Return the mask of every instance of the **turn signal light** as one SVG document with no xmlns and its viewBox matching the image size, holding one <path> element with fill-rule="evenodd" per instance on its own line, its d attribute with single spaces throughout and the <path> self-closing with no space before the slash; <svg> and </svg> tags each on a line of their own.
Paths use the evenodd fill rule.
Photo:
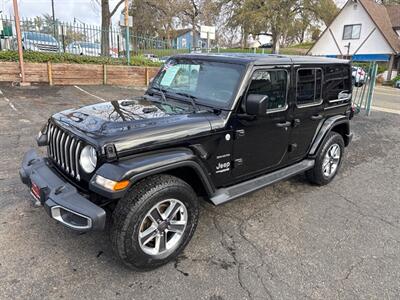
<svg viewBox="0 0 400 300">
<path fill-rule="evenodd" d="M 97 184 L 109 190 L 114 191 L 119 191 L 124 189 L 128 187 L 130 182 L 127 180 L 121 181 L 119 182 L 108 179 L 103 177 L 99 175 L 96 175 L 95 181 L 96 183 Z"/>
<path fill-rule="evenodd" d="M 117 182 L 114 186 L 114 190 L 116 190 L 116 191 L 125 189 L 127 186 L 128 188 L 129 182 L 128 180 L 124 180 L 126 181 Z"/>
</svg>

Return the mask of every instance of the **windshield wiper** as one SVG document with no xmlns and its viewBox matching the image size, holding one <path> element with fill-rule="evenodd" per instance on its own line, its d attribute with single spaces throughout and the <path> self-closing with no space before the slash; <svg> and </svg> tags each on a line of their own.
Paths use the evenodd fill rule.
<svg viewBox="0 0 400 300">
<path fill-rule="evenodd" d="M 175 94 L 188 98 L 194 109 L 194 112 L 198 112 L 199 111 L 198 106 L 196 103 L 196 101 L 198 98 L 190 94 L 182 92 L 176 92 Z"/>
<path fill-rule="evenodd" d="M 179 106 L 175 104 L 170 103 L 169 101 L 165 102 L 161 99 L 160 98 L 148 95 L 147 95 L 145 99 L 152 102 L 160 103 L 162 108 L 163 105 L 169 106 L 174 111 L 176 111 L 176 109 L 185 110 L 187 110 L 183 107 Z"/>
<path fill-rule="evenodd" d="M 162 85 L 158 85 L 158 89 L 161 95 L 162 99 L 164 102 L 165 103 L 167 103 L 167 99 L 164 91 L 161 86 Z"/>
</svg>

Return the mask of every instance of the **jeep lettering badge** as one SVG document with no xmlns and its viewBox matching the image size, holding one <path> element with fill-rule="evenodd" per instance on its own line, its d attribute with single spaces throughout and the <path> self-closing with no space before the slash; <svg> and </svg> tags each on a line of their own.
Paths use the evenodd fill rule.
<svg viewBox="0 0 400 300">
<path fill-rule="evenodd" d="M 191 54 L 173 56 L 159 72 L 143 96 L 137 99 L 106 102 L 54 114 L 40 131 L 37 145 L 47 147 L 47 157 L 41 157 L 33 150 L 28 151 L 23 158 L 20 174 L 23 183 L 29 186 L 34 197 L 40 200 L 49 216 L 67 227 L 82 232 L 105 229 L 107 214 L 112 214 L 110 231 L 113 250 L 127 266 L 139 270 L 149 270 L 160 266 L 176 258 L 189 242 L 197 225 L 200 200 L 205 197 L 217 206 L 286 178 L 305 172 L 310 181 L 321 186 L 332 181 L 340 169 L 345 149 L 351 142 L 352 136 L 350 129 L 352 85 L 351 66 L 348 61 L 315 57 L 259 56 L 242 54 L 206 55 Z"/>
<path fill-rule="evenodd" d="M 218 163 L 218 165 L 216 167 L 216 173 L 224 173 L 230 171 L 230 167 L 231 163 L 229 162 L 225 162 L 227 163 Z"/>
</svg>

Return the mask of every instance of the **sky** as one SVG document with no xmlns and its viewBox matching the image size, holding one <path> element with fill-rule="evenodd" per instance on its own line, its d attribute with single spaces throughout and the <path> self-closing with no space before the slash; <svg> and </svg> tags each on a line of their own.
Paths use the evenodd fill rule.
<svg viewBox="0 0 400 300">
<path fill-rule="evenodd" d="M 96 0 L 54 0 L 55 10 L 55 17 L 63 21 L 70 22 L 74 22 L 74 17 L 87 24 L 94 25 L 100 25 L 101 21 L 101 13 L 100 6 L 96 4 Z M 18 0 L 19 4 L 20 14 L 21 17 L 29 18 L 42 15 L 46 13 L 51 14 L 51 0 Z M 3 15 L 13 15 L 12 0 L 0 0 L 0 11 L 3 11 Z M 113 18 L 114 23 L 118 23 L 120 12 L 124 6 L 121 5 L 120 9 Z M 119 0 L 110 0 L 111 10 L 118 1 Z"/>
<path fill-rule="evenodd" d="M 62 21 L 73 22 L 75 17 L 81 22 L 92 25 L 100 25 L 101 21 L 101 13 L 100 6 L 96 4 L 96 0 L 54 0 L 55 10 L 55 16 Z M 28 18 L 42 15 L 46 13 L 51 14 L 51 0 L 18 0 L 19 4 L 20 12 L 21 17 Z M 12 0 L 0 0 L 0 10 L 6 15 L 13 15 L 12 4 Z M 112 20 L 114 24 L 118 23 L 120 12 L 124 6 L 122 5 Z M 343 6 L 347 0 L 335 0 L 339 7 Z M 119 0 L 110 0 L 111 10 L 118 1 Z"/>
</svg>

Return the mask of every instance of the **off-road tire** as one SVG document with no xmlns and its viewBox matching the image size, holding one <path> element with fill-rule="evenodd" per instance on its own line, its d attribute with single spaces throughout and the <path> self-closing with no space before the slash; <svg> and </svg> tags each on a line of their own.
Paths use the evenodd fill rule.
<svg viewBox="0 0 400 300">
<path fill-rule="evenodd" d="M 315 162 L 315 166 L 310 170 L 306 172 L 306 176 L 311 183 L 322 186 L 330 183 L 336 176 L 341 166 L 343 158 L 345 146 L 343 138 L 339 133 L 333 131 L 328 134 L 321 147 L 317 155 Z M 335 144 L 339 145 L 340 149 L 340 159 L 337 167 L 335 172 L 332 176 L 328 177 L 324 175 L 323 169 L 323 165 L 324 159 L 327 154 L 327 152 L 330 148 L 330 147 Z"/>
<path fill-rule="evenodd" d="M 198 197 L 190 186 L 182 180 L 173 176 L 167 175 L 156 175 L 143 180 L 132 187 L 125 197 L 119 201 L 112 215 L 110 235 L 112 247 L 114 251 L 124 264 L 134 270 L 141 271 L 151 270 L 161 266 L 176 258 L 181 253 L 192 237 L 197 226 L 199 213 Z M 138 239 L 140 227 L 142 222 L 149 210 L 155 205 L 164 199 L 169 199 L 172 198 L 177 199 L 185 205 L 188 217 L 186 227 L 180 240 L 180 243 L 172 253 L 165 257 L 155 257 L 147 254 L 142 250 Z"/>
</svg>

